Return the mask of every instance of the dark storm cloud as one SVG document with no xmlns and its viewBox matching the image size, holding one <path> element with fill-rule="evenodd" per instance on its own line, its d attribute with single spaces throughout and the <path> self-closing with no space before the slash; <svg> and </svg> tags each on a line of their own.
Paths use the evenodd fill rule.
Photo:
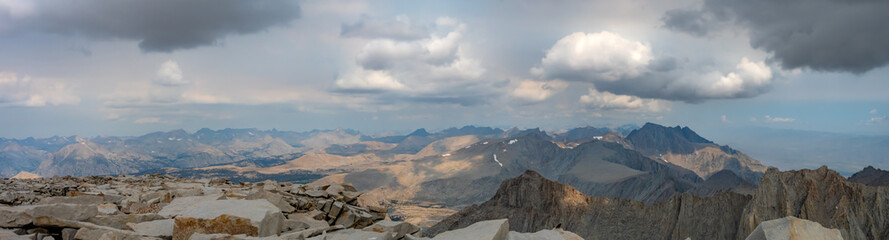
<svg viewBox="0 0 889 240">
<path fill-rule="evenodd" d="M 706 35 L 715 29 L 710 24 L 719 24 L 717 20 L 721 19 L 749 29 L 751 46 L 772 53 L 774 59 L 781 63 L 784 69 L 807 68 L 822 71 L 838 71 L 861 73 L 884 66 L 889 62 L 889 24 L 889 1 L 881 0 L 794 0 L 781 1 L 761 0 L 744 1 L 727 0 L 707 0 L 701 10 L 680 10 L 668 11 L 663 18 L 664 23 L 667 28 L 699 36 Z"/>
<path fill-rule="evenodd" d="M 145 52 L 170 52 L 176 50 L 215 44 L 219 39 L 232 34 L 247 34 L 259 32 L 273 26 L 285 25 L 300 16 L 300 9 L 296 1 L 256 1 L 222 0 L 88 0 L 84 1 L 36 1 L 34 14 L 24 17 L 7 19 L 3 21 L 13 21 L 13 32 L 37 31 L 68 35 L 78 35 L 98 39 L 123 39 L 139 41 L 139 48 Z"/>
</svg>

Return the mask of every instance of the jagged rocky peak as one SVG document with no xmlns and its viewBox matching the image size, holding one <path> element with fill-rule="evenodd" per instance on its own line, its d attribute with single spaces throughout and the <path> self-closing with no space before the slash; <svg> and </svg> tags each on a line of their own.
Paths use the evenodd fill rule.
<svg viewBox="0 0 889 240">
<path fill-rule="evenodd" d="M 849 179 L 849 181 L 855 182 L 863 184 L 870 186 L 889 186 L 889 171 L 884 170 L 875 168 L 872 166 L 868 166 L 862 170 L 852 175 Z"/>
</svg>

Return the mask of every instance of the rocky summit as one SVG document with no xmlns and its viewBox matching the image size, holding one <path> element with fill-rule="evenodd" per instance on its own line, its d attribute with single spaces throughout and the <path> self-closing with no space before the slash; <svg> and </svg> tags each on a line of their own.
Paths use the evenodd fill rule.
<svg viewBox="0 0 889 240">
<path fill-rule="evenodd" d="M 270 181 L 255 183 L 235 183 L 222 179 L 185 179 L 159 175 L 95 177 L 63 177 L 28 179 L 4 179 L 0 188 L 3 194 L 0 202 L 0 239 L 39 239 L 43 240 L 96 239 L 360 239 L 396 240 L 401 239 L 425 239 L 420 227 L 404 222 L 390 220 L 385 208 L 357 206 L 358 200 L 363 194 L 350 185 L 332 184 L 311 186 Z M 444 233 L 434 239 L 487 239 L 496 240 L 517 239 L 558 239 L 573 240 L 581 238 L 575 234 L 558 228 L 529 233 L 510 232 L 507 218 L 494 221 L 477 223 L 466 228 Z"/>
<path fill-rule="evenodd" d="M 781 172 L 774 168 L 769 169 L 752 195 L 745 195 L 732 192 L 722 192 L 709 197 L 699 197 L 687 193 L 676 195 L 669 201 L 653 205 L 631 200 L 602 198 L 586 196 L 571 186 L 548 180 L 536 172 L 528 171 L 518 177 L 503 182 L 493 198 L 479 205 L 472 205 L 449 217 L 427 230 L 426 234 L 433 235 L 481 221 L 504 218 L 510 218 L 510 231 L 531 232 L 559 226 L 588 239 L 744 239 L 759 231 L 766 231 L 765 236 L 771 236 L 770 232 L 783 231 L 790 226 L 791 231 L 818 230 L 809 223 L 795 227 L 798 221 L 778 224 L 769 220 L 793 217 L 806 220 L 821 227 L 831 229 L 831 236 L 839 235 L 844 239 L 889 239 L 889 223 L 886 218 L 889 214 L 889 187 L 868 186 L 848 181 L 836 172 L 823 167 L 818 169 Z M 751 239 L 788 239 L 767 237 Z"/>
</svg>

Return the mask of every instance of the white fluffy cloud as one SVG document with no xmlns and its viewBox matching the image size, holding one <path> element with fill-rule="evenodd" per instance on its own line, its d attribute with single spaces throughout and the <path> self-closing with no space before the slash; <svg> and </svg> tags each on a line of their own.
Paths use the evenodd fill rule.
<svg viewBox="0 0 889 240">
<path fill-rule="evenodd" d="M 483 81 L 482 77 L 487 71 L 478 60 L 474 59 L 464 47 L 463 36 L 466 30 L 466 25 L 450 18 L 439 18 L 426 36 L 422 38 L 393 37 L 386 34 L 377 34 L 365 44 L 355 58 L 356 65 L 340 74 L 335 82 L 336 92 L 353 92 L 373 94 L 375 98 L 381 101 L 397 101 L 401 100 L 431 102 L 458 102 L 462 104 L 475 104 L 484 89 L 491 89 L 490 82 Z M 347 32 L 364 32 L 371 31 L 357 28 L 367 25 L 354 25 Z M 373 29 L 373 32 L 387 32 L 380 29 Z M 404 28 L 404 26 L 392 26 L 398 28 Z M 372 35 L 368 33 L 360 36 Z"/>
<path fill-rule="evenodd" d="M 26 106 L 33 107 L 51 105 L 79 104 L 81 99 L 73 93 L 69 87 L 62 82 L 38 79 L 33 79 L 29 76 L 19 77 L 16 73 L 6 72 L 0 72 L 0 107 L 13 106 Z"/>
<path fill-rule="evenodd" d="M 511 94 L 514 97 L 521 100 L 529 102 L 539 102 L 547 99 L 554 94 L 563 90 L 569 85 L 565 82 L 556 80 L 556 81 L 543 82 L 543 81 L 524 80 L 515 88 Z"/>
<path fill-rule="evenodd" d="M 629 95 L 645 98 L 685 101 L 693 103 L 713 99 L 750 98 L 765 92 L 771 87 L 773 75 L 771 68 L 761 61 L 757 62 L 743 57 L 734 70 L 724 73 L 718 71 L 712 72 L 702 72 L 694 67 L 680 66 L 674 58 L 667 56 L 655 56 L 652 49 L 648 44 L 627 39 L 615 33 L 607 32 L 598 33 L 573 33 L 557 41 L 537 66 L 530 71 L 543 79 L 559 79 L 594 83 L 598 90 L 623 95 Z"/>
<path fill-rule="evenodd" d="M 764 118 L 766 122 L 793 122 L 797 120 L 793 118 L 779 117 L 773 117 L 769 115 L 765 115 Z"/>
<path fill-rule="evenodd" d="M 876 109 L 872 109 L 868 112 L 871 114 L 877 114 L 878 112 L 878 110 Z"/>
<path fill-rule="evenodd" d="M 650 99 L 645 99 L 633 96 L 615 94 L 608 92 L 601 92 L 591 88 L 589 89 L 589 93 L 580 97 L 580 103 L 599 109 L 630 111 L 642 111 L 653 112 L 668 111 L 670 108 L 668 103 L 662 100 Z"/>
<path fill-rule="evenodd" d="M 716 81 L 709 85 L 710 89 L 706 92 L 705 96 L 709 96 L 715 98 L 730 98 L 745 94 L 752 89 L 760 89 L 771 85 L 772 74 L 771 69 L 762 62 L 751 62 L 746 58 L 742 58 L 740 63 L 736 67 L 736 71 L 727 74 L 721 77 Z"/>
<path fill-rule="evenodd" d="M 651 47 L 646 44 L 629 40 L 610 32 L 604 31 L 599 33 L 573 33 L 557 41 L 553 47 L 548 50 L 539 67 L 532 69 L 532 73 L 548 78 L 580 79 L 595 81 L 615 81 L 642 76 L 653 57 Z"/>
<path fill-rule="evenodd" d="M 169 60 L 162 63 L 157 72 L 157 78 L 155 79 L 155 83 L 165 86 L 180 86 L 190 84 L 190 82 L 184 79 L 182 71 L 179 66 L 177 62 Z"/>
</svg>

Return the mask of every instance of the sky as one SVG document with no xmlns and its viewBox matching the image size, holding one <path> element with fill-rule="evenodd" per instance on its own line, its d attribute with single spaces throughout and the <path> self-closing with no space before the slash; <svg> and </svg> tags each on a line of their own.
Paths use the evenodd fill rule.
<svg viewBox="0 0 889 240">
<path fill-rule="evenodd" d="M 466 125 L 531 128 L 538 127 L 554 131 L 582 126 L 616 126 L 649 122 L 705 128 L 746 126 L 876 135 L 889 135 L 889 26 L 889 2 L 878 0 L 845 1 L 837 0 L 743 1 L 721 0 L 537 1 L 380 1 L 346 0 L 304 1 L 166 0 L 84 1 L 0 0 L 0 137 L 15 138 L 78 135 L 86 136 L 109 135 L 127 136 L 174 129 L 225 128 L 253 128 L 303 131 L 315 129 L 349 128 L 371 133 L 403 132 L 418 128 L 437 129 Z"/>
</svg>

